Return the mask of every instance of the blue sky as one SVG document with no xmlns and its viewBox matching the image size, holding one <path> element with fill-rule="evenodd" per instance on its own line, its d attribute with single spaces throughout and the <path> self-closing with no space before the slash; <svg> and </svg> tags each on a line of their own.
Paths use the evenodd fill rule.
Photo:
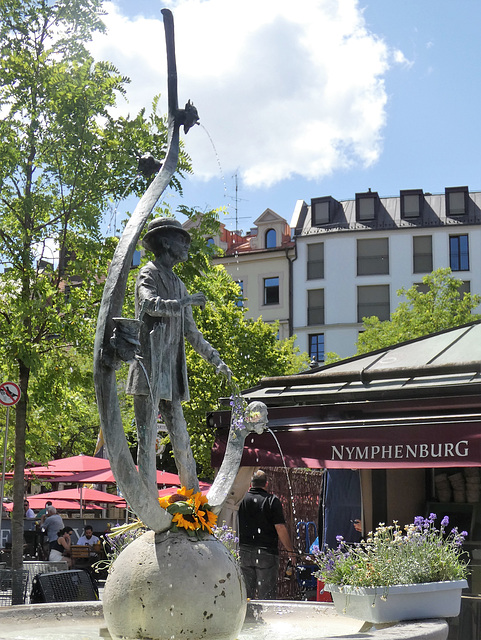
<svg viewBox="0 0 481 640">
<path fill-rule="evenodd" d="M 161 107 L 166 109 L 165 46 L 160 10 L 165 5 L 174 13 L 179 81 L 179 103 L 191 99 L 198 108 L 203 127 L 194 127 L 185 138 L 186 148 L 192 157 L 195 175 L 185 180 L 183 204 L 204 209 L 226 206 L 228 215 L 222 219 L 231 230 L 235 227 L 235 174 L 238 184 L 238 226 L 246 231 L 268 206 L 289 221 L 297 200 L 330 195 L 342 201 L 370 188 L 383 196 L 396 195 L 400 189 L 422 188 L 427 192 L 443 192 L 446 186 L 468 185 L 471 190 L 481 190 L 479 109 L 481 45 L 479 34 L 481 3 L 474 0 L 299 0 L 296 4 L 286 0 L 170 0 L 163 4 L 153 0 L 115 0 L 106 4 L 108 35 L 92 43 L 95 56 L 110 60 L 133 81 L 128 91 L 129 102 L 120 104 L 120 110 L 134 112 L 149 105 L 154 94 L 162 92 Z M 181 199 L 169 193 L 165 198 L 175 207 Z M 136 202 L 121 203 L 118 210 L 132 209 Z"/>
</svg>

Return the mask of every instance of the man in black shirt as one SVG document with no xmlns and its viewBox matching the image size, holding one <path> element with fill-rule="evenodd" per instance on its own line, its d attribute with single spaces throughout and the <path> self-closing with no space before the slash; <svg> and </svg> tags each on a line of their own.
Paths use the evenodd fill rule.
<svg viewBox="0 0 481 640">
<path fill-rule="evenodd" d="M 280 500 L 274 495 L 267 492 L 267 477 L 264 471 L 258 470 L 252 477 L 251 486 L 240 505 L 239 512 L 240 563 L 247 589 L 247 597 L 251 599 L 275 599 L 277 592 L 277 580 L 279 565 L 278 540 L 284 546 L 294 562 L 294 553 L 286 525 Z"/>
</svg>

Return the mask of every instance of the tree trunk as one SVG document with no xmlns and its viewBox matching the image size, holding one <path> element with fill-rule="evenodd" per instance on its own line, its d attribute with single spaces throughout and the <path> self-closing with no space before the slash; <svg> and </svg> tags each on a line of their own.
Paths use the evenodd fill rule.
<svg viewBox="0 0 481 640">
<path fill-rule="evenodd" d="M 20 400 L 16 406 L 15 427 L 15 464 L 13 493 L 14 503 L 11 522 L 12 534 L 12 567 L 14 571 L 12 585 L 12 604 L 23 604 L 23 594 L 21 574 L 19 570 L 23 569 L 24 527 L 24 509 L 23 505 L 25 490 L 24 484 L 26 425 L 27 421 L 27 397 L 30 369 L 19 361 L 19 384 L 21 392 Z"/>
</svg>

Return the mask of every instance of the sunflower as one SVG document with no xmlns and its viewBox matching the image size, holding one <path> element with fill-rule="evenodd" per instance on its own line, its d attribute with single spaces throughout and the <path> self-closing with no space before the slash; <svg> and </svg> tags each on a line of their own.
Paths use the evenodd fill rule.
<svg viewBox="0 0 481 640">
<path fill-rule="evenodd" d="M 197 516 L 199 520 L 202 529 L 206 529 L 209 533 L 213 533 L 212 529 L 215 525 L 217 521 L 217 515 L 211 511 L 206 509 L 205 511 L 201 510 L 197 510 Z"/>
<path fill-rule="evenodd" d="M 185 514 L 177 513 L 173 516 L 172 521 L 178 528 L 182 528 L 194 531 L 200 528 L 201 524 L 194 514 Z"/>
<path fill-rule="evenodd" d="M 179 502 L 183 501 L 188 502 L 192 495 L 194 490 L 192 489 L 187 489 L 184 485 L 183 487 L 177 489 L 175 493 L 168 496 L 163 497 L 159 498 L 159 503 L 162 508 L 167 509 L 171 504 L 175 502 Z"/>
<path fill-rule="evenodd" d="M 207 503 L 207 497 L 205 497 L 201 492 L 197 492 L 199 493 L 194 494 L 193 498 L 194 502 L 194 508 L 196 512 L 204 505 Z"/>
</svg>

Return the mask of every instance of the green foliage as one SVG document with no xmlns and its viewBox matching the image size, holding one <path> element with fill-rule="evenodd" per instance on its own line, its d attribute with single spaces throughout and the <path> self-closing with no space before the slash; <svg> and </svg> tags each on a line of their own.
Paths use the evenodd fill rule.
<svg viewBox="0 0 481 640">
<path fill-rule="evenodd" d="M 248 388 L 258 383 L 262 377 L 293 374 L 307 368 L 308 364 L 307 354 L 300 354 L 298 348 L 294 346 L 295 337 L 277 340 L 278 325 L 265 323 L 261 318 L 255 320 L 246 318 L 244 308 L 237 305 L 242 294 L 240 289 L 222 265 L 212 265 L 205 258 L 209 251 L 216 250 L 207 246 L 204 237 L 215 234 L 216 216 L 208 215 L 208 228 L 191 229 L 193 246 L 198 260 L 201 255 L 204 264 L 190 265 L 184 262 L 182 276 L 190 293 L 201 291 L 206 295 L 207 303 L 204 311 L 197 307 L 193 309 L 196 324 L 207 340 L 214 346 L 233 373 L 233 383 L 239 388 Z M 187 343 L 186 348 L 191 401 L 183 406 L 191 438 L 191 442 L 200 475 L 206 477 L 211 476 L 210 454 L 214 439 L 214 432 L 206 426 L 205 414 L 218 407 L 218 398 L 231 396 L 232 390 L 223 376 L 216 375 L 212 366 L 205 362 Z"/>
<path fill-rule="evenodd" d="M 85 46 L 95 31 L 102 31 L 101 0 L 3 0 L 0 4 L 0 107 L 3 115 L 0 124 L 0 260 L 4 268 L 0 276 L 0 343 L 3 379 L 20 381 L 23 394 L 16 412 L 16 467 L 21 468 L 23 452 L 29 459 L 43 462 L 55 455 L 93 453 L 98 429 L 98 422 L 91 369 L 92 348 L 102 283 L 117 240 L 101 238 L 102 219 L 120 199 L 131 194 L 143 194 L 150 180 L 136 174 L 138 157 L 148 151 L 161 159 L 167 140 L 166 118 L 157 114 L 158 97 L 154 102 L 152 113 L 147 116 L 144 110 L 135 116 L 113 118 L 109 110 L 125 92 L 126 79 L 111 63 L 94 61 Z M 170 186 L 180 190 L 180 176 L 191 171 L 189 157 L 181 149 L 178 172 Z M 126 400 L 121 409 L 128 415 L 131 404 Z"/>
<path fill-rule="evenodd" d="M 480 314 L 471 313 L 481 302 L 481 295 L 467 293 L 461 294 L 460 289 L 463 282 L 453 276 L 449 268 L 441 268 L 424 277 L 422 282 L 428 290 L 424 293 L 415 285 L 408 289 L 402 288 L 397 292 L 399 296 L 405 296 L 406 300 L 399 305 L 392 315 L 390 321 L 380 321 L 377 317 L 363 318 L 365 331 L 360 334 L 357 344 L 357 354 L 362 354 L 398 343 L 427 335 L 431 333 L 458 326 L 481 318 Z"/>
</svg>

